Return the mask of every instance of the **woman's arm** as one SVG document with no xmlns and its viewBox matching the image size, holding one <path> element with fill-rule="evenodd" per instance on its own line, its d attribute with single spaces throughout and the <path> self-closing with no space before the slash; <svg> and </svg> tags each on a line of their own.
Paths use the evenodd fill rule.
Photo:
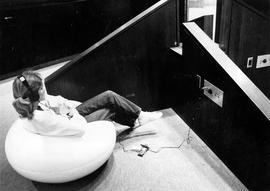
<svg viewBox="0 0 270 191">
<path fill-rule="evenodd" d="M 70 107 L 73 108 L 75 108 L 81 104 L 81 102 L 73 100 L 67 100 L 67 98 L 65 103 Z"/>
<path fill-rule="evenodd" d="M 76 108 L 79 104 L 80 106 L 81 102 L 73 100 L 69 100 L 59 95 L 57 96 L 47 95 L 47 99 L 48 99 L 51 105 L 52 106 L 56 106 L 63 105 L 63 104 L 71 108 Z"/>
<path fill-rule="evenodd" d="M 86 121 L 82 116 L 76 113 L 74 113 L 73 117 L 69 118 L 64 116 L 54 114 L 48 111 L 36 111 L 33 120 L 34 125 L 36 132 L 37 133 L 42 135 L 55 136 L 82 136 L 85 132 L 87 122 Z"/>
</svg>

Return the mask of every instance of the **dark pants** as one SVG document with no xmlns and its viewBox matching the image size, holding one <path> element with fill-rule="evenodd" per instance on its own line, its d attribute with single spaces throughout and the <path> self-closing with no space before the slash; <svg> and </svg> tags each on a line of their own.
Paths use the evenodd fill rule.
<svg viewBox="0 0 270 191">
<path fill-rule="evenodd" d="M 119 123 L 133 127 L 135 121 L 138 117 L 142 109 L 132 102 L 112 91 L 108 90 L 84 102 L 78 106 L 76 108 L 80 114 L 86 118 L 87 122 L 90 122 L 98 120 L 112 120 L 118 123 Z"/>
</svg>

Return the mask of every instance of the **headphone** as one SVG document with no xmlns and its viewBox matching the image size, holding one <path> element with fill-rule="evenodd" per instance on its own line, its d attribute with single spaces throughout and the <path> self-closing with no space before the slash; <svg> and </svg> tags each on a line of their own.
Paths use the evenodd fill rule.
<svg viewBox="0 0 270 191">
<path fill-rule="evenodd" d="M 33 102 L 38 101 L 40 98 L 38 91 L 33 91 L 26 79 L 23 75 L 21 75 L 17 77 L 26 88 L 27 88 L 28 92 L 26 92 L 24 96 L 22 98 L 24 99 L 28 97 L 32 103 Z"/>
</svg>

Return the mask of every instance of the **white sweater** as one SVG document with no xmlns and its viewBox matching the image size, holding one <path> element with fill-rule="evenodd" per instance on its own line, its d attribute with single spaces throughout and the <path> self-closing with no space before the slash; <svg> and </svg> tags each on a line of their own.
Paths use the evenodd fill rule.
<svg viewBox="0 0 270 191">
<path fill-rule="evenodd" d="M 37 134 L 49 136 L 81 136 L 84 134 L 87 122 L 83 116 L 81 116 L 75 108 L 79 103 L 79 102 L 68 100 L 60 96 L 56 96 L 46 95 L 46 100 L 41 102 L 40 102 L 39 106 L 43 109 L 41 110 L 35 110 L 33 118 L 30 120 L 26 119 L 30 124 L 26 126 L 27 130 Z M 63 115 L 57 114 L 51 108 L 55 107 L 59 107 L 62 103 L 72 108 L 73 113 L 73 117 L 70 117 L 64 114 Z"/>
</svg>

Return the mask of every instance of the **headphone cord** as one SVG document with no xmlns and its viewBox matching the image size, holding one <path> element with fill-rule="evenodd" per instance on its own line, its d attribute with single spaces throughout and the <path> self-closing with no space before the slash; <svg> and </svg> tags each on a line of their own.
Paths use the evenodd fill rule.
<svg viewBox="0 0 270 191">
<path fill-rule="evenodd" d="M 187 136 L 178 146 L 165 146 L 158 148 L 160 149 L 155 150 L 151 149 L 148 145 L 144 144 L 141 144 L 141 147 L 136 149 L 127 149 L 124 144 L 120 141 L 119 140 L 119 144 L 122 148 L 123 152 L 135 152 L 140 153 L 145 149 L 146 149 L 144 153 L 143 154 L 147 151 L 157 154 L 158 153 L 164 149 L 180 149 L 186 140 L 187 144 L 190 144 L 192 140 L 191 131 L 191 127 L 189 126 L 193 125 L 194 125 L 195 119 L 197 116 L 198 111 L 200 110 L 200 106 L 198 105 L 195 109 L 194 113 L 193 113 L 191 125 L 190 125 L 189 125 Z M 195 100 L 199 102 L 201 99 L 200 95 L 199 97 L 198 95 L 198 100 Z M 137 155 L 142 156 L 144 155 L 139 155 L 139 154 Z M 200 103 L 196 103 L 194 104 L 198 104 Z M 134 137 L 130 137 L 128 138 L 132 138 Z M 135 137 L 139 136 L 137 135 L 138 136 L 133 136 Z"/>
</svg>

